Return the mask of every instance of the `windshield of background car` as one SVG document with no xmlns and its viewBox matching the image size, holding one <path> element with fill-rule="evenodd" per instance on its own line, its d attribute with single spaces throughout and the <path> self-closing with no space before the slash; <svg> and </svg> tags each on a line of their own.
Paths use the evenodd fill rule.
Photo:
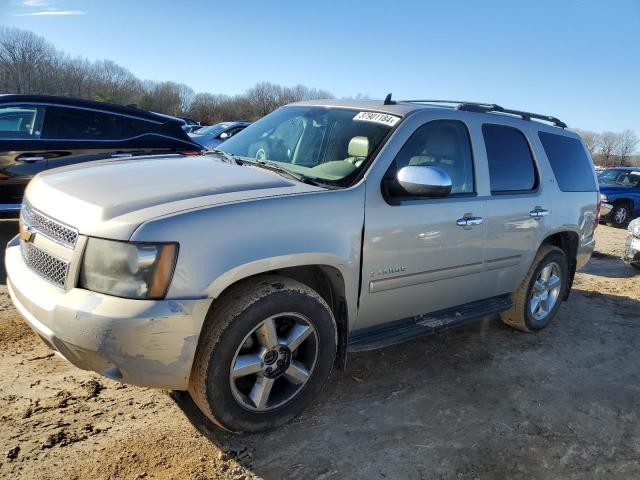
<svg viewBox="0 0 640 480">
<path fill-rule="evenodd" d="M 604 172 L 598 177 L 600 183 L 611 184 L 616 184 L 626 186 L 638 186 L 640 182 L 640 168 L 638 171 L 634 170 L 608 170 Z"/>
<path fill-rule="evenodd" d="M 282 167 L 311 179 L 340 186 L 347 186 L 377 149 L 393 127 L 400 121 L 400 117 L 388 114 L 375 112 L 365 112 L 349 109 L 318 107 L 302 107 L 292 106 L 279 109 L 266 116 L 222 144 L 219 148 L 228 153 L 253 160 L 275 162 Z"/>
<path fill-rule="evenodd" d="M 223 132 L 229 125 L 223 124 L 217 124 L 212 126 L 204 127 L 199 129 L 194 133 L 198 135 L 215 136 Z"/>
</svg>

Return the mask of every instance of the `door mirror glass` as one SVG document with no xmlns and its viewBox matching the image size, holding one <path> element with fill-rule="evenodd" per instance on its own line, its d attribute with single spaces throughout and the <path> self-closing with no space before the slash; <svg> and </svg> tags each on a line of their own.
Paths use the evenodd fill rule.
<svg viewBox="0 0 640 480">
<path fill-rule="evenodd" d="M 227 132 L 223 132 L 219 135 L 219 139 L 224 140 L 229 138 L 230 136 L 231 135 Z"/>
<path fill-rule="evenodd" d="M 397 176 L 398 185 L 409 195 L 425 197 L 443 197 L 450 194 L 452 187 L 452 181 L 450 175 L 442 168 L 430 166 L 405 166 L 398 171 Z"/>
</svg>

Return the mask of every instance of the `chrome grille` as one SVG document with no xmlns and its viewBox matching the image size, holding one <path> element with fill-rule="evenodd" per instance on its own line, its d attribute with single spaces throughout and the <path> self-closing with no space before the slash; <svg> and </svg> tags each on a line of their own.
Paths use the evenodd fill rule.
<svg viewBox="0 0 640 480">
<path fill-rule="evenodd" d="M 65 225 L 45 215 L 32 207 L 29 203 L 25 201 L 22 210 L 22 214 L 25 224 L 32 227 L 51 239 L 69 247 L 74 248 L 78 238 L 78 231 L 71 227 Z"/>
<path fill-rule="evenodd" d="M 31 243 L 27 242 L 21 242 L 21 250 L 23 259 L 26 265 L 39 276 L 56 286 L 61 288 L 65 288 L 67 276 L 69 268 L 69 262 L 58 258 L 42 250 Z"/>
</svg>

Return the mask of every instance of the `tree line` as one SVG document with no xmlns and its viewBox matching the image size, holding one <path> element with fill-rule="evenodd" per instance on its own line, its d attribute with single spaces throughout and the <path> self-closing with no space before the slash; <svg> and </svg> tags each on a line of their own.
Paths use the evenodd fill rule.
<svg viewBox="0 0 640 480">
<path fill-rule="evenodd" d="M 162 82 L 139 79 L 127 69 L 109 60 L 90 61 L 80 57 L 72 57 L 58 49 L 44 38 L 29 31 L 14 28 L 0 27 L 0 93 L 60 95 L 123 104 L 134 104 L 145 109 L 174 116 L 186 116 L 207 124 L 232 119 L 254 121 L 281 106 L 295 101 L 334 97 L 330 92 L 301 85 L 287 87 L 265 82 L 258 83 L 243 94 L 233 95 L 216 94 L 203 92 L 197 93 L 187 85 L 171 81 Z"/>
<path fill-rule="evenodd" d="M 186 116 L 206 124 L 210 124 L 232 119 L 254 121 L 283 105 L 302 100 L 326 98 L 334 98 L 330 92 L 303 86 L 286 87 L 263 81 L 238 96 L 202 92 L 198 93 L 185 84 L 169 81 L 162 82 L 139 79 L 127 69 L 109 60 L 90 61 L 81 57 L 72 57 L 58 49 L 44 38 L 29 31 L 13 28 L 0 27 L 0 93 L 45 94 L 75 97 L 121 104 L 135 104 L 142 108 L 174 116 Z M 596 164 L 607 166 L 634 164 L 640 163 L 640 158 L 633 155 L 638 144 L 638 138 L 632 130 L 625 130 L 619 133 L 607 131 L 600 133 L 583 130 L 576 130 L 582 137 Z"/>
<path fill-rule="evenodd" d="M 575 131 L 581 136 L 587 148 L 590 152 L 595 164 L 606 167 L 617 166 L 629 166 L 639 164 L 640 158 L 634 154 L 639 141 L 637 135 L 631 130 L 627 129 L 621 132 L 606 131 L 601 133 L 576 129 Z"/>
</svg>

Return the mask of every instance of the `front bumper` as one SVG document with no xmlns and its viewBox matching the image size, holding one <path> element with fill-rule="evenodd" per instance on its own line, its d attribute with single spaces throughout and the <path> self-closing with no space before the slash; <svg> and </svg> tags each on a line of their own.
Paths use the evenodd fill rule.
<svg viewBox="0 0 640 480">
<path fill-rule="evenodd" d="M 613 205 L 605 202 L 604 202 L 600 204 L 600 218 L 604 218 L 610 214 L 613 208 Z"/>
<path fill-rule="evenodd" d="M 625 242 L 625 249 L 623 258 L 625 262 L 634 263 L 640 263 L 640 238 L 636 237 L 632 235 L 628 235 Z"/>
<path fill-rule="evenodd" d="M 43 280 L 28 269 L 22 259 L 18 242 L 12 240 L 6 250 L 5 261 L 9 293 L 14 304 L 32 329 L 55 351 L 79 368 L 94 371 L 118 381 L 147 387 L 186 390 L 199 335 L 212 299 L 155 301 L 125 299 L 74 288 L 65 292 Z"/>
</svg>

